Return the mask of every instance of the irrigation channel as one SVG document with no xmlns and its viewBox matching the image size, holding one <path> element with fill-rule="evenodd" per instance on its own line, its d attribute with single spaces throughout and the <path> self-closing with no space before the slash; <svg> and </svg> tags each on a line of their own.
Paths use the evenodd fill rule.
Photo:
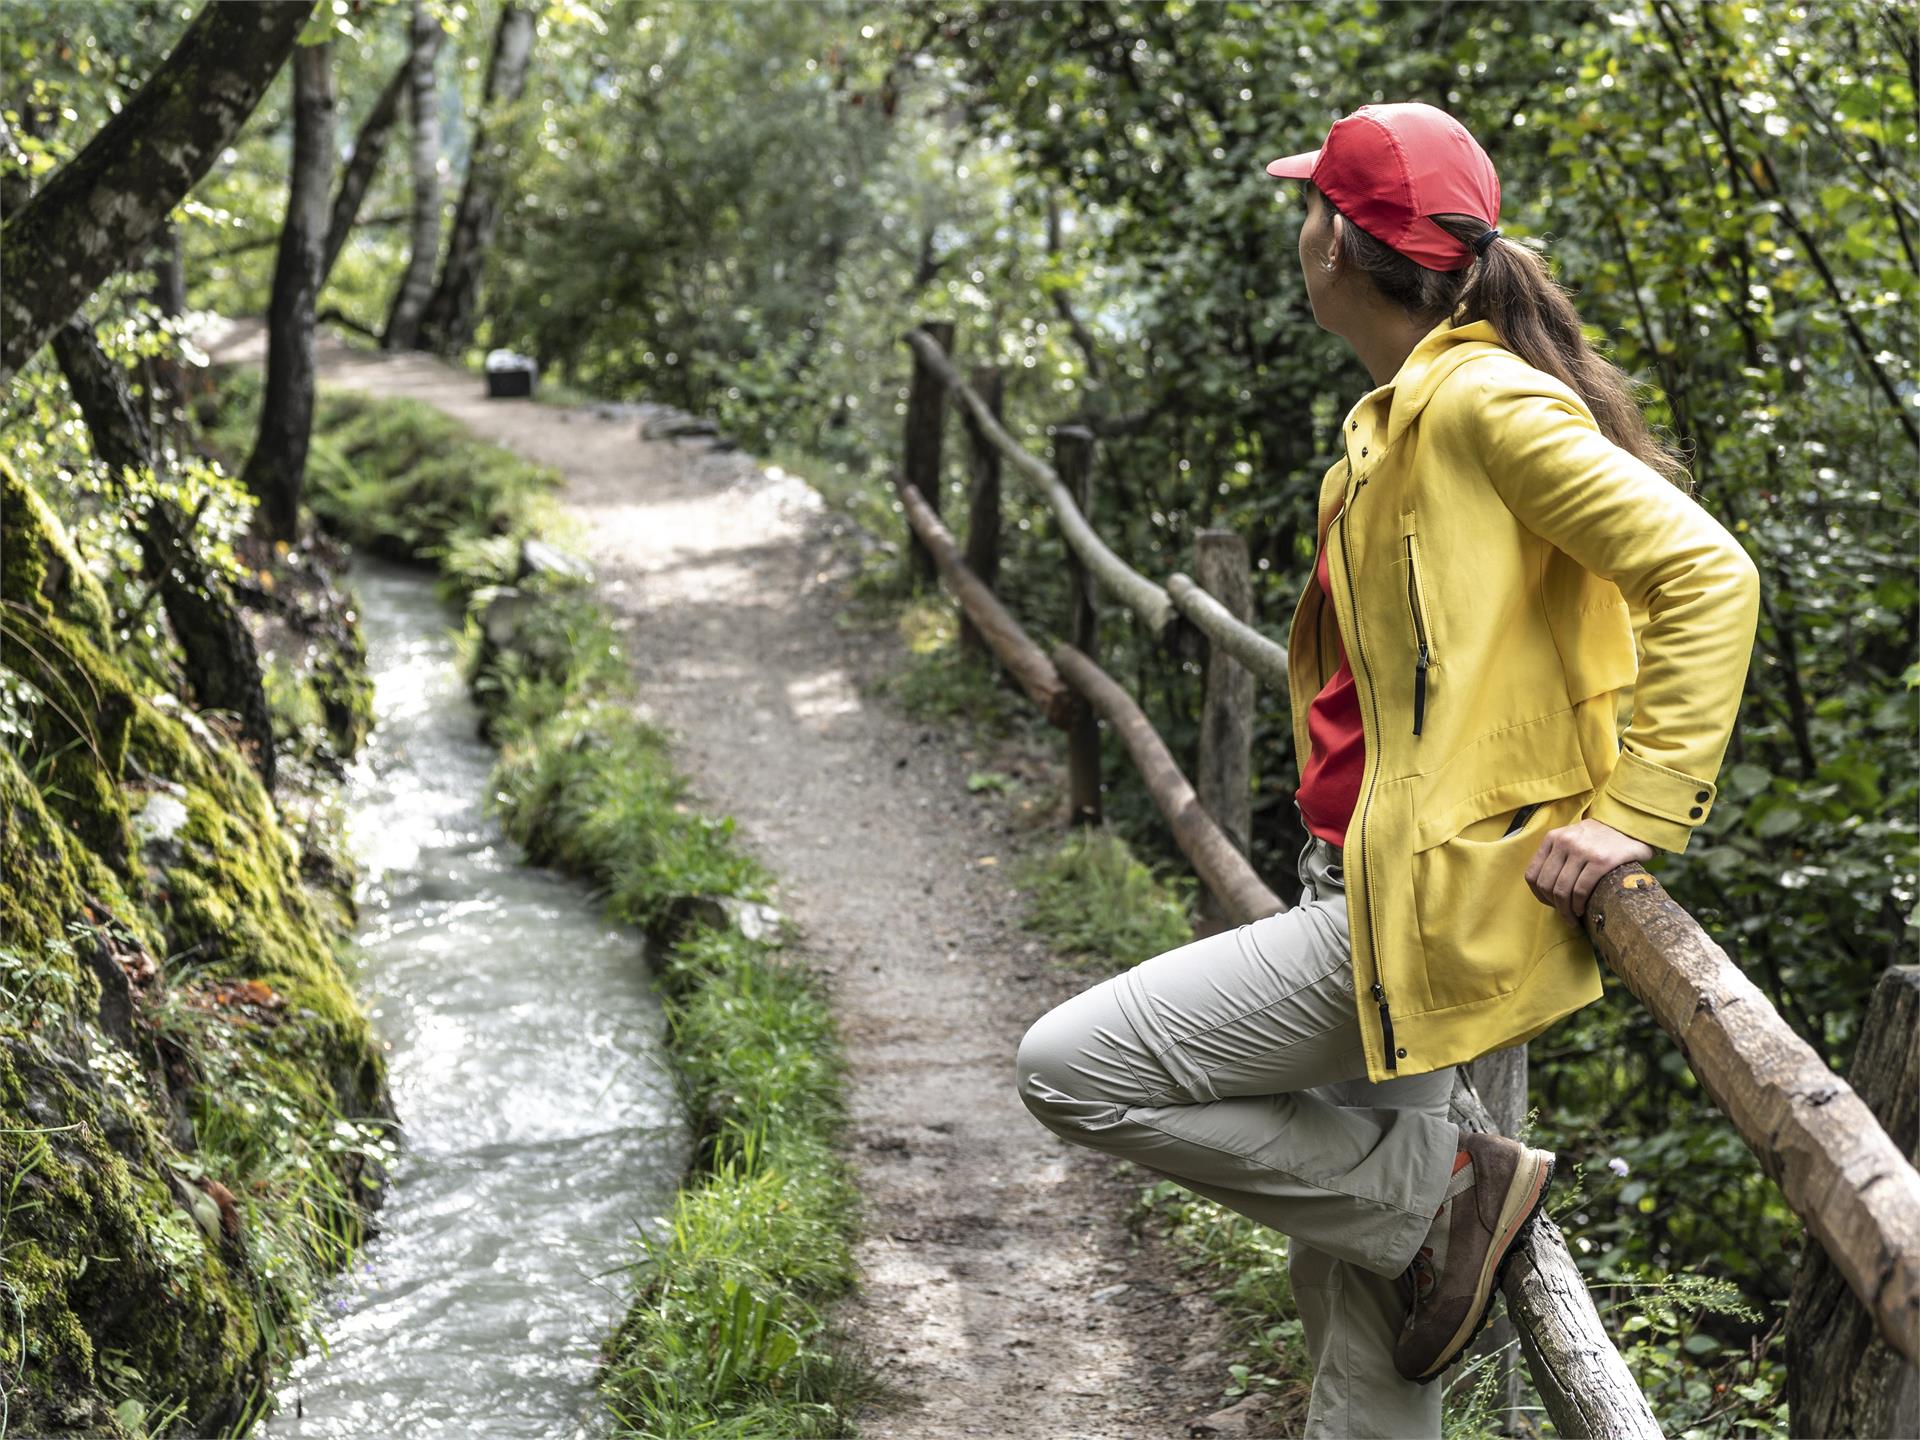
<svg viewBox="0 0 1920 1440">
<path fill-rule="evenodd" d="M 262 1433 L 277 1439 L 382 1435 L 594 1436 L 603 1432 L 591 1383 L 597 1343 L 620 1318 L 621 1265 L 636 1253 L 636 1229 L 668 1211 L 692 1141 L 673 1091 L 662 1018 L 637 931 L 607 923 L 584 883 L 521 864 L 521 850 L 481 808 L 494 751 L 477 736 L 478 715 L 456 671 L 450 616 L 423 573 L 363 555 L 349 572 L 376 682 L 376 726 L 346 785 L 350 843 L 361 865 L 358 987 L 386 1043 L 403 1144 L 374 1236 L 357 1267 L 327 1295 L 326 1343 L 297 1362 Z"/>
</svg>

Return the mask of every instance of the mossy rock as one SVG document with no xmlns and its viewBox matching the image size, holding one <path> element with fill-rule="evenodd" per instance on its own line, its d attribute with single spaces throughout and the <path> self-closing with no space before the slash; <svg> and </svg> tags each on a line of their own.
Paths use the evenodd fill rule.
<svg viewBox="0 0 1920 1440">
<path fill-rule="evenodd" d="M 0 1370 L 14 1434 L 127 1434 L 113 1407 L 178 1414 L 188 1434 L 222 1433 L 252 1404 L 299 1323 L 300 1288 L 284 1272 L 342 1262 L 333 1250 L 293 1253 L 313 1229 L 311 1212 L 275 1214 L 276 1190 L 247 1191 L 249 1151 L 270 1149 L 245 1132 L 216 1154 L 186 1119 L 221 1122 L 233 1137 L 238 1085 L 281 1101 L 294 1139 L 339 1181 L 330 1193 L 355 1210 L 328 1223 L 356 1235 L 358 1209 L 377 1205 L 379 1173 L 327 1147 L 339 1116 L 392 1118 L 383 1054 L 335 953 L 343 930 L 337 906 L 317 904 L 302 882 L 299 855 L 256 773 L 220 730 L 131 670 L 112 645 L 110 609 L 49 506 L 0 459 L 0 514 L 5 517 L 0 664 L 39 692 L 26 742 L 0 751 L 0 1025 Z M 219 982 L 258 981 L 276 1001 L 272 1025 L 188 1002 Z M 94 943 L 106 911 L 125 929 L 127 945 L 159 964 L 148 988 L 136 997 L 112 952 Z M 216 1039 L 219 1067 L 169 1064 L 162 1011 Z M 176 811 L 170 839 L 146 846 L 131 822 L 163 790 Z M 277 1244 L 267 1263 L 254 1263 L 255 1229 L 240 1227 L 234 1191 Z M 187 1175 L 228 1195 L 213 1235 L 195 1217 L 210 1195 Z M 119 990 L 113 1039 L 101 1026 L 102 975 Z"/>
</svg>

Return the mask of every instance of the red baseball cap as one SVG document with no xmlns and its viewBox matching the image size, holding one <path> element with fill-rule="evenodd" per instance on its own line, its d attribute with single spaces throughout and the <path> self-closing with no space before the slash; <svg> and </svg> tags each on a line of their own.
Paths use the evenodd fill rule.
<svg viewBox="0 0 1920 1440">
<path fill-rule="evenodd" d="M 1456 238 L 1426 217 L 1446 212 L 1472 215 L 1497 228 L 1500 199 L 1499 181 L 1491 159 L 1461 123 L 1446 112 L 1422 102 L 1366 104 L 1333 124 L 1320 148 L 1270 161 L 1265 172 L 1278 177 L 1310 179 L 1347 218 L 1378 240 L 1428 268 L 1445 271 L 1462 269 L 1477 257 L 1473 245 Z"/>
</svg>

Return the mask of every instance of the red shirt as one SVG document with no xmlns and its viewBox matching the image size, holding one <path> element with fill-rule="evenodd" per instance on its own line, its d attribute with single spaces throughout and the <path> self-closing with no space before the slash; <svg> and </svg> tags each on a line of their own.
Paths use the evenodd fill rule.
<svg viewBox="0 0 1920 1440">
<path fill-rule="evenodd" d="M 1311 752 L 1304 768 L 1296 797 L 1307 830 L 1335 845 L 1343 845 L 1345 833 L 1358 800 L 1365 761 L 1363 730 L 1354 677 L 1341 639 L 1339 666 L 1310 706 L 1307 726 Z M 1315 571 L 1318 584 L 1331 604 L 1331 586 L 1325 545 Z"/>
</svg>

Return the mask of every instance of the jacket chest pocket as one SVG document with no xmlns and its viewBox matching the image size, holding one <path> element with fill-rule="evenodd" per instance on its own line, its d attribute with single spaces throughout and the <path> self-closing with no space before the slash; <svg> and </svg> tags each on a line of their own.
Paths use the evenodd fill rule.
<svg viewBox="0 0 1920 1440">
<path fill-rule="evenodd" d="M 1419 736 L 1422 732 L 1430 688 L 1439 665 L 1438 648 L 1432 623 L 1428 599 L 1430 573 L 1422 555 L 1415 511 L 1406 511 L 1401 514 L 1400 552 L 1395 561 L 1404 567 L 1406 606 L 1413 645 L 1413 688 L 1412 733 Z"/>
</svg>

